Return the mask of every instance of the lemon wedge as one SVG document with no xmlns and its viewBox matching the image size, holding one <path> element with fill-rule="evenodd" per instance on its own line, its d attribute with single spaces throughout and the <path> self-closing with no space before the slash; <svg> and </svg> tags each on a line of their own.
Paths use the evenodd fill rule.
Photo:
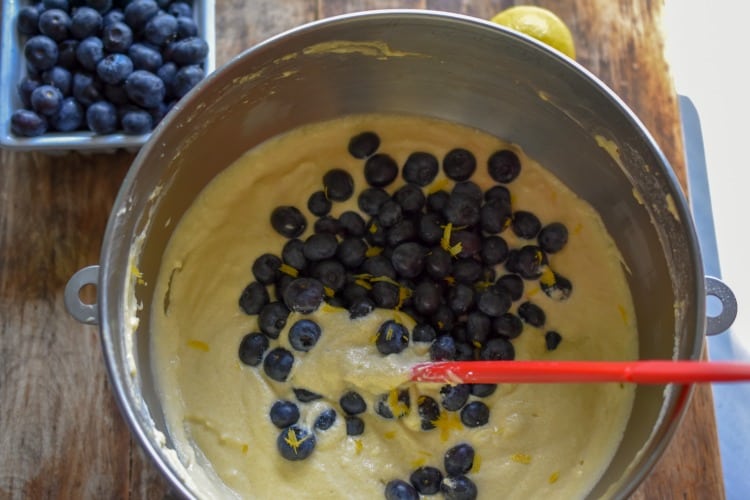
<svg viewBox="0 0 750 500">
<path fill-rule="evenodd" d="M 575 59 L 575 47 L 571 32 L 567 26 L 556 14 L 545 8 L 534 6 L 514 6 L 500 12 L 490 19 L 491 21 L 532 37 L 559 51 L 571 58 Z"/>
</svg>

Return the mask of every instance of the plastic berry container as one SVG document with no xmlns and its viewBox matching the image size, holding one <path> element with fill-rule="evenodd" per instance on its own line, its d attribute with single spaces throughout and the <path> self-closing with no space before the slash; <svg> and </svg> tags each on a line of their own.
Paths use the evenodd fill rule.
<svg viewBox="0 0 750 500">
<path fill-rule="evenodd" d="M 81 129 L 69 132 L 48 131 L 35 137 L 25 137 L 12 132 L 11 118 L 15 110 L 25 108 L 18 90 L 19 84 L 27 74 L 27 63 L 24 53 L 24 44 L 29 37 L 20 33 L 17 27 L 18 13 L 26 6 L 36 4 L 27 0 L 2 0 L 2 20 L 0 36 L 0 147 L 18 151 L 34 151 L 50 153 L 64 153 L 70 151 L 76 151 L 84 153 L 107 153 L 122 149 L 135 152 L 148 140 L 152 132 L 134 135 L 125 133 L 120 126 L 115 132 L 103 134 Z M 208 49 L 205 59 L 200 62 L 206 76 L 215 70 L 215 0 L 194 0 L 189 2 L 192 6 L 192 16 L 198 31 L 196 35 L 206 41 Z"/>
</svg>

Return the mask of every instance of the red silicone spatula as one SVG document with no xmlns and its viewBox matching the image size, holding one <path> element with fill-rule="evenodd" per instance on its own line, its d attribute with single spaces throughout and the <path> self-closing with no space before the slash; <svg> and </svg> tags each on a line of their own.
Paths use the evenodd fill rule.
<svg viewBox="0 0 750 500">
<path fill-rule="evenodd" d="M 412 367 L 411 381 L 422 382 L 463 383 L 582 383 L 605 382 L 626 382 L 644 384 L 657 384 L 676 383 L 685 384 L 703 382 L 733 382 L 750 381 L 750 363 L 733 362 L 678 361 L 662 360 L 616 362 L 608 361 L 475 361 L 463 362 L 453 361 L 420 363 Z"/>
</svg>

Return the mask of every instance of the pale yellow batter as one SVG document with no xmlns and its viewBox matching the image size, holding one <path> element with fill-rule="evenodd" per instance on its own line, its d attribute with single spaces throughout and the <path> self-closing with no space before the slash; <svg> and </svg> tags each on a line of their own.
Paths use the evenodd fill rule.
<svg viewBox="0 0 750 500">
<path fill-rule="evenodd" d="M 206 496 L 235 494 L 247 498 L 383 498 L 385 483 L 396 478 L 408 481 L 409 475 L 420 464 L 443 468 L 444 451 L 458 443 L 469 442 L 478 456 L 468 477 L 476 483 L 480 498 L 582 498 L 593 487 L 616 450 L 631 409 L 634 387 L 617 384 L 567 385 L 501 385 L 492 396 L 482 399 L 490 408 L 490 423 L 474 429 L 464 428 L 457 413 L 448 413 L 435 430 L 421 431 L 415 404 L 406 418 L 386 420 L 372 412 L 375 396 L 401 384 L 411 391 L 413 403 L 419 393 L 437 396 L 439 386 L 404 384 L 405 370 L 416 361 L 427 359 L 427 344 L 415 344 L 399 355 L 381 356 L 371 341 L 380 323 L 395 316 L 392 310 L 379 310 L 359 320 L 349 320 L 348 313 L 325 305 L 308 317 L 321 324 L 323 333 L 317 345 L 307 353 L 294 352 L 296 360 L 288 383 L 270 382 L 261 368 L 242 365 L 236 352 L 243 335 L 257 330 L 257 317 L 244 314 L 236 304 L 241 290 L 252 280 L 251 265 L 258 255 L 269 252 L 279 255 L 285 239 L 270 228 L 269 213 L 277 205 L 299 206 L 308 217 L 308 234 L 314 218 L 305 208 L 309 194 L 322 188 L 322 175 L 332 167 L 347 168 L 355 178 L 355 196 L 347 203 L 334 203 L 333 216 L 356 206 L 356 193 L 364 188 L 363 163 L 347 154 L 348 138 L 367 129 L 379 133 L 381 148 L 401 165 L 412 151 L 429 151 L 439 158 L 455 147 L 467 148 L 476 155 L 478 167 L 473 179 L 485 189 L 494 183 L 486 173 L 486 160 L 495 150 L 510 147 L 518 152 L 523 166 L 520 177 L 510 184 L 514 209 L 532 211 L 545 223 L 560 221 L 571 230 L 564 250 L 550 256 L 550 265 L 573 282 L 573 293 L 567 301 L 554 301 L 539 290 L 537 282 L 526 282 L 525 295 L 543 308 L 548 317 L 544 330 L 525 325 L 523 334 L 513 341 L 518 359 L 574 359 L 621 360 L 637 358 L 635 315 L 618 252 L 593 209 L 515 147 L 481 132 L 456 125 L 414 117 L 366 115 L 306 127 L 272 140 L 247 153 L 209 185 L 179 223 L 165 253 L 152 309 L 154 367 L 171 434 L 179 443 L 178 451 L 198 479 L 204 457 L 226 486 L 208 489 Z M 277 430 L 267 412 L 276 399 L 292 399 L 291 386 L 303 387 L 327 396 L 321 401 L 300 404 L 302 424 L 310 427 L 322 409 L 333 406 L 339 415 L 332 429 L 316 432 L 317 446 L 308 459 L 290 463 L 276 452 Z M 348 438 L 337 398 L 350 388 L 358 391 L 368 400 L 364 435 Z M 564 339 L 555 351 L 545 350 L 544 331 L 557 329 Z M 277 343 L 288 348 L 287 329 L 303 315 L 292 314 Z M 509 230 L 502 234 L 512 246 L 516 243 Z M 434 185 L 447 185 L 441 171 Z M 388 188 L 391 193 L 402 180 Z"/>
</svg>

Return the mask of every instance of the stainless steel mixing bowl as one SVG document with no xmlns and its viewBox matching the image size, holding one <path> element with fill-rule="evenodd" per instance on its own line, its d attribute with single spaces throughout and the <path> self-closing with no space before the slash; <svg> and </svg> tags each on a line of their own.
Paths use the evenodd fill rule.
<svg viewBox="0 0 750 500">
<path fill-rule="evenodd" d="M 105 359 L 115 391 L 125 417 L 140 442 L 177 491 L 189 497 L 198 494 L 185 484 L 186 469 L 172 458 L 160 402 L 155 393 L 149 353 L 149 310 L 163 250 L 180 217 L 208 182 L 250 148 L 271 137 L 301 125 L 353 113 L 386 112 L 427 115 L 471 126 L 517 143 L 598 210 L 623 255 L 638 318 L 641 358 L 699 358 L 706 329 L 706 288 L 696 236 L 683 194 L 662 153 L 639 121 L 613 93 L 579 65 L 532 40 L 481 20 L 444 13 L 421 11 L 380 11 L 345 16 L 312 23 L 268 40 L 231 61 L 199 85 L 165 120 L 137 156 L 115 203 L 104 238 L 100 265 L 80 271 L 70 282 L 66 296 L 70 310 L 77 318 L 100 325 Z M 690 395 L 690 387 L 640 386 L 621 446 L 590 497 L 625 496 L 636 487 L 657 460 L 677 426 Z M 98 285 L 98 305 L 81 305 L 77 289 L 89 282 Z"/>
</svg>

